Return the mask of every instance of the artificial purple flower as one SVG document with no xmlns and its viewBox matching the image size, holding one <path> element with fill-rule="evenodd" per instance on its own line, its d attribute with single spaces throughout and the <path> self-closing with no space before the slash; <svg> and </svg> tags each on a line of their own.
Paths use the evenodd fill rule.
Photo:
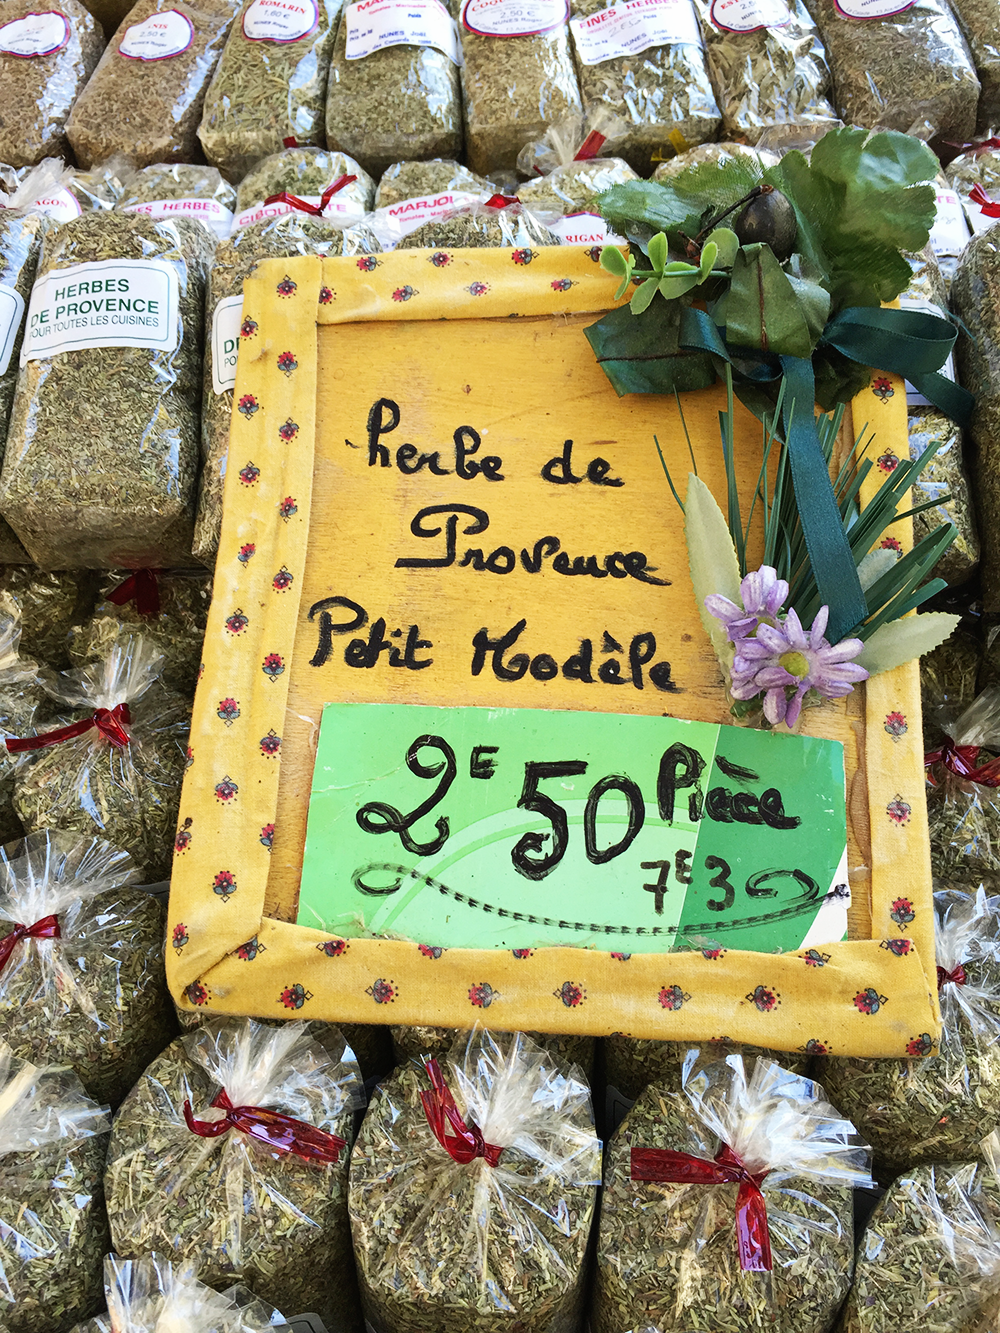
<svg viewBox="0 0 1000 1333">
<path fill-rule="evenodd" d="M 830 608 L 822 606 L 808 632 L 804 630 L 795 609 L 791 609 L 781 627 L 761 622 L 753 638 L 742 638 L 737 644 L 732 670 L 731 692 L 736 699 L 747 700 L 764 691 L 764 715 L 773 726 L 781 722 L 793 728 L 800 714 L 804 695 L 811 689 L 825 699 L 841 698 L 851 692 L 855 684 L 868 678 L 868 671 L 851 661 L 863 648 L 862 641 L 853 637 L 832 646 L 824 637 Z"/>
<path fill-rule="evenodd" d="M 732 643 L 738 643 L 755 632 L 760 623 L 774 625 L 789 591 L 788 582 L 778 578 L 775 568 L 763 565 L 759 570 L 747 574 L 740 584 L 741 607 L 722 595 L 712 593 L 704 599 L 705 608 L 726 626 L 727 633 Z"/>
</svg>

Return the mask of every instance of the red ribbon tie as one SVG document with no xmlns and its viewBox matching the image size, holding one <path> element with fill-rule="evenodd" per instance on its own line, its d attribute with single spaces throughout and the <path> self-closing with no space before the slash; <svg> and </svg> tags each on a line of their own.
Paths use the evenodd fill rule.
<svg viewBox="0 0 1000 1333">
<path fill-rule="evenodd" d="M 510 196 L 500 193 L 494 193 L 485 203 L 485 208 L 501 209 L 520 202 L 517 196 Z"/>
<path fill-rule="evenodd" d="M 969 194 L 970 201 L 980 206 L 980 210 L 985 216 L 995 218 L 1000 217 L 1000 205 L 991 200 L 980 183 L 976 183 Z"/>
<path fill-rule="evenodd" d="M 953 775 L 987 787 L 994 788 L 1000 786 L 1000 758 L 989 761 L 981 766 L 978 762 L 980 747 L 976 745 L 958 745 L 949 736 L 939 748 L 925 754 L 924 761 L 925 767 L 929 768 L 936 764 L 940 764 Z M 1000 206 L 997 206 L 997 216 L 1000 216 Z"/>
<path fill-rule="evenodd" d="M 189 1101 L 185 1101 L 183 1110 L 187 1126 L 191 1132 L 206 1138 L 218 1137 L 232 1129 L 237 1129 L 283 1155 L 291 1153 L 306 1161 L 335 1163 L 347 1145 L 344 1139 L 282 1113 L 265 1108 L 248 1106 L 234 1106 L 223 1087 L 209 1105 L 225 1112 L 224 1118 L 215 1122 L 202 1121 L 195 1118 Z"/>
<path fill-rule="evenodd" d="M 768 1171 L 753 1174 L 748 1171 L 737 1154 L 724 1144 L 713 1162 L 684 1152 L 659 1149 L 631 1148 L 631 1179 L 663 1183 L 702 1184 L 737 1183 L 736 1220 L 737 1244 L 740 1266 L 743 1271 L 772 1271 L 772 1259 L 765 1201 L 760 1187 Z"/>
<path fill-rule="evenodd" d="M 488 1165 L 494 1168 L 498 1166 L 504 1148 L 486 1143 L 479 1128 L 473 1124 L 467 1124 L 459 1112 L 436 1059 L 425 1060 L 425 1068 L 432 1085 L 432 1091 L 422 1091 L 420 1095 L 428 1122 L 435 1136 L 456 1163 L 465 1165 L 480 1157 L 484 1158 Z M 453 1130 L 454 1134 L 448 1134 L 448 1125 Z"/>
<path fill-rule="evenodd" d="M 49 732 L 26 738 L 8 738 L 5 742 L 8 752 L 16 754 L 33 751 L 83 735 L 95 727 L 101 736 L 116 747 L 124 747 L 130 743 L 129 727 L 131 723 L 130 712 L 127 703 L 120 703 L 113 709 L 97 708 L 90 717 Z"/>
<path fill-rule="evenodd" d="M 963 965 L 959 963 L 950 971 L 940 966 L 937 967 L 937 984 L 939 992 L 946 983 L 958 985 L 965 985 L 967 982 L 967 975 Z"/>
<path fill-rule="evenodd" d="M 606 141 L 606 137 L 595 130 L 587 135 L 573 160 L 578 161 L 585 161 L 595 158 Z"/>
<path fill-rule="evenodd" d="M 332 197 L 348 185 L 357 180 L 357 176 L 345 174 L 326 188 L 321 196 L 319 205 L 315 205 L 287 191 L 283 191 L 268 197 L 264 200 L 265 206 L 279 202 L 288 204 L 294 209 L 317 217 L 322 216 Z"/>
<path fill-rule="evenodd" d="M 53 915 L 49 915 L 29 926 L 19 923 L 15 923 L 10 933 L 0 940 L 0 972 L 5 967 L 14 949 L 22 940 L 30 938 L 41 939 L 60 938 L 61 934 L 57 917 Z"/>
<path fill-rule="evenodd" d="M 146 617 L 156 617 L 161 609 L 158 583 L 154 570 L 143 568 L 134 571 L 120 584 L 108 594 L 107 600 L 120 607 L 133 600 L 139 615 Z"/>
</svg>

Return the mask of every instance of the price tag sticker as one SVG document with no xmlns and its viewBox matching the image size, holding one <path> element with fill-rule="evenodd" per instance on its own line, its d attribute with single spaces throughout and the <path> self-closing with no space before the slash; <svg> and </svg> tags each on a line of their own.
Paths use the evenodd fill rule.
<svg viewBox="0 0 1000 1333">
<path fill-rule="evenodd" d="M 567 945 L 628 953 L 708 946 L 774 952 L 845 939 L 849 901 L 843 744 L 835 741 L 659 717 L 532 709 L 443 708 L 413 705 L 332 703 L 324 707 L 312 787 L 297 921 L 350 937 L 382 935 L 440 947 L 515 949 Z"/>
</svg>

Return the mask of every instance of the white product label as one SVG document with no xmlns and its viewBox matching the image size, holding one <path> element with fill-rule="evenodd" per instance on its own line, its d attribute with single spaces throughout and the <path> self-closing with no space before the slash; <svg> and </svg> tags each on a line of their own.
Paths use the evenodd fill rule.
<svg viewBox="0 0 1000 1333">
<path fill-rule="evenodd" d="M 65 16 L 52 10 L 30 14 L 0 26 L 0 53 L 25 58 L 44 56 L 54 53 L 66 45 L 69 37 L 69 23 Z"/>
<path fill-rule="evenodd" d="M 131 346 L 169 352 L 176 348 L 178 336 L 178 278 L 174 267 L 162 260 L 113 260 L 78 264 L 46 274 L 35 283 L 30 298 L 20 363 L 85 348 Z"/>
<path fill-rule="evenodd" d="M 790 20 L 790 13 L 784 0 L 713 0 L 711 7 L 711 20 L 718 29 L 734 32 L 753 32 L 764 28 L 785 26 Z"/>
<path fill-rule="evenodd" d="M 920 297 L 912 297 L 904 293 L 898 297 L 901 309 L 915 311 L 944 318 L 944 314 L 940 307 Z M 927 399 L 907 381 L 906 386 L 907 406 L 931 405 Z M 938 373 L 955 382 L 956 378 L 953 355 L 951 353 Z"/>
<path fill-rule="evenodd" d="M 127 206 L 124 210 L 131 213 L 139 213 L 156 218 L 181 216 L 201 221 L 212 230 L 221 239 L 227 238 L 231 233 L 233 221 L 233 213 L 217 201 L 193 198 L 184 199 L 156 200 Z"/>
<path fill-rule="evenodd" d="M 215 310 L 213 317 L 211 338 L 212 358 L 212 376 L 214 393 L 219 394 L 235 387 L 243 304 L 243 295 L 235 295 L 220 301 Z"/>
<path fill-rule="evenodd" d="M 235 215 L 233 222 L 233 231 L 274 217 L 278 217 L 297 211 L 304 217 L 312 216 L 285 201 L 268 204 L 261 202 Z M 338 194 L 331 197 L 322 213 L 323 219 L 333 221 L 345 227 L 359 223 L 365 216 L 365 209 L 357 200 Z M 317 207 L 321 204 L 321 195 L 304 195 L 296 197 Z"/>
<path fill-rule="evenodd" d="M 456 66 L 462 63 L 457 26 L 440 0 L 366 0 L 359 0 L 345 9 L 346 35 L 346 56 L 348 60 L 362 59 L 383 48 L 399 45 L 410 45 L 435 48 L 445 54 Z"/>
<path fill-rule="evenodd" d="M 624 244 L 624 239 L 608 229 L 606 222 L 600 215 L 587 212 L 582 212 L 545 222 L 548 229 L 560 237 L 562 244 L 588 246 L 610 244 Z"/>
<path fill-rule="evenodd" d="M 967 191 L 961 200 L 968 223 L 973 233 L 977 235 L 993 227 L 1000 219 L 983 211 L 982 206 L 971 199 Z M 1000 200 L 995 200 L 991 195 L 991 202 L 1000 202 Z"/>
<path fill-rule="evenodd" d="M 23 297 L 14 289 L 0 285 L 0 375 L 4 374 L 8 368 L 12 354 L 14 342 L 20 325 L 25 305 Z"/>
<path fill-rule="evenodd" d="M 186 51 L 193 43 L 193 25 L 187 17 L 176 10 L 167 9 L 127 28 L 118 48 L 120 53 L 127 58 L 150 62 L 172 58 Z"/>
<path fill-rule="evenodd" d="M 40 196 L 32 202 L 31 209 L 50 217 L 60 223 L 67 222 L 82 214 L 82 208 L 75 196 L 67 189 L 63 188 L 57 191 Z"/>
<path fill-rule="evenodd" d="M 396 204 L 378 209 L 370 216 L 370 222 L 384 248 L 392 249 L 405 237 L 427 222 L 440 220 L 456 209 L 466 207 L 485 197 L 474 193 L 455 191 L 446 191 L 438 194 L 403 200 Z"/>
<path fill-rule="evenodd" d="M 916 0 L 908 0 L 908 3 L 900 4 L 898 0 L 835 0 L 835 7 L 840 14 L 847 18 L 863 20 L 877 19 L 905 12 L 913 6 Z"/>
<path fill-rule="evenodd" d="M 625 0 L 586 17 L 570 20 L 578 56 L 585 65 L 592 66 L 608 60 L 631 56 L 655 47 L 684 43 L 700 44 L 701 39 L 696 14 L 691 0 Z"/>
<path fill-rule="evenodd" d="M 319 24 L 319 13 L 316 0 L 254 0 L 244 14 L 242 23 L 244 36 L 250 40 L 283 43 L 293 42 L 313 32 Z"/>
<path fill-rule="evenodd" d="M 569 14 L 569 0 L 465 0 L 462 12 L 462 24 L 470 33 L 485 36 L 512 37 L 534 35 L 553 30 L 566 22 Z"/>
<path fill-rule="evenodd" d="M 969 228 L 960 198 L 954 190 L 939 187 L 937 191 L 936 216 L 930 235 L 930 242 L 936 255 L 941 256 L 956 256 L 962 253 L 970 238 Z"/>
</svg>

